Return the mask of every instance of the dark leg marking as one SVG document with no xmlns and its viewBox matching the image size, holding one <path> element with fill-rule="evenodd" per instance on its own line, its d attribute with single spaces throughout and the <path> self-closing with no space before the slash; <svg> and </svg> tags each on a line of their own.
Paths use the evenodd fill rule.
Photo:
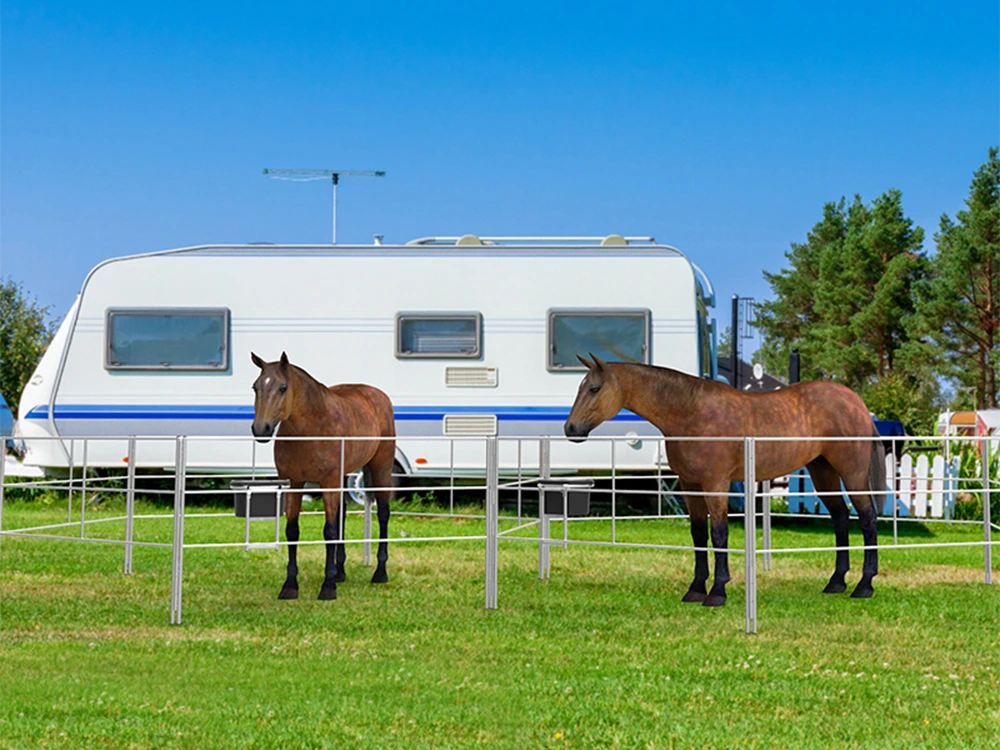
<svg viewBox="0 0 1000 750">
<path fill-rule="evenodd" d="M 318 597 L 321 600 L 333 600 L 337 598 L 336 574 L 337 573 L 336 550 L 337 545 L 328 545 L 326 547 L 325 579 Z M 336 541 L 338 537 L 337 523 L 326 522 L 323 531 L 325 541 Z"/>
<path fill-rule="evenodd" d="M 870 598 L 873 594 L 872 580 L 878 573 L 878 549 L 865 549 L 862 578 L 852 593 L 852 598 Z M 877 515 L 873 506 L 869 503 L 865 508 L 859 510 L 859 520 L 862 530 L 865 546 L 873 546 L 877 544 Z"/>
<path fill-rule="evenodd" d="M 694 579 L 681 602 L 705 602 L 707 595 L 706 582 L 709 574 L 707 549 L 694 552 L 695 560 Z M 693 546 L 698 547 L 708 547 L 708 524 L 707 519 L 703 518 L 696 519 L 692 518 L 690 527 Z"/>
<path fill-rule="evenodd" d="M 386 570 L 386 564 L 388 555 L 387 551 L 388 525 L 390 514 L 389 500 L 380 498 L 378 500 L 377 515 L 379 526 L 379 536 L 380 540 L 377 552 L 377 565 L 375 570 L 371 579 L 371 583 L 384 583 L 388 582 L 388 578 Z"/>
<path fill-rule="evenodd" d="M 336 557 L 336 572 L 334 578 L 335 582 L 340 583 L 346 580 L 345 564 L 346 558 L 346 545 L 341 544 L 335 547 Z M 347 494 L 342 492 L 339 513 L 338 539 L 343 534 L 346 524 L 347 498 Z"/>
<path fill-rule="evenodd" d="M 849 536 L 848 529 L 850 517 L 849 511 L 842 497 L 835 497 L 831 496 L 824 498 L 824 502 L 830 511 L 834 527 L 836 546 L 846 548 L 849 543 Z M 849 551 L 845 549 L 839 549 L 836 553 L 836 563 L 835 570 L 822 593 L 837 594 L 846 592 L 845 576 L 849 569 Z"/>
<path fill-rule="evenodd" d="M 286 538 L 289 543 L 287 547 L 288 551 L 288 559 L 286 580 L 279 594 L 279 600 L 296 599 L 298 595 L 297 572 L 297 543 L 300 537 L 300 533 L 298 520 L 287 519 L 286 524 Z"/>
<path fill-rule="evenodd" d="M 716 517 L 714 514 L 711 518 L 711 526 L 712 542 L 715 549 L 715 574 L 713 586 L 702 606 L 723 606 L 726 601 L 725 585 L 730 579 L 728 563 L 728 519 L 724 517 Z"/>
</svg>

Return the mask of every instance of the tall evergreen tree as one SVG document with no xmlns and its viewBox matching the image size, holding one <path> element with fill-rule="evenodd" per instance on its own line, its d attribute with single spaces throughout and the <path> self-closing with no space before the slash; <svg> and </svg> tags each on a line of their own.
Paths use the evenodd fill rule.
<svg viewBox="0 0 1000 750">
<path fill-rule="evenodd" d="M 769 368 L 786 371 L 788 351 L 797 346 L 802 358 L 802 379 L 831 378 L 862 390 L 895 367 L 897 354 L 908 340 L 907 320 L 913 315 L 912 286 L 923 276 L 926 259 L 922 251 L 923 231 L 904 215 L 900 191 L 890 190 L 867 206 L 858 195 L 846 209 L 844 200 L 825 205 L 823 219 L 813 227 L 804 245 L 793 245 L 787 256 L 792 266 L 776 274 L 764 272 L 775 297 L 762 305 L 758 323 L 764 335 L 763 359 Z"/>
<path fill-rule="evenodd" d="M 929 278 L 918 287 L 916 312 L 911 323 L 912 333 L 922 339 L 911 348 L 911 355 L 918 357 L 932 355 L 939 373 L 958 385 L 973 390 L 977 408 L 993 408 L 1000 405 L 1000 246 L 1000 162 L 996 147 L 989 149 L 987 161 L 974 174 L 966 204 L 968 209 L 957 212 L 954 222 L 946 213 L 941 217 L 939 230 L 935 235 L 938 253 L 931 259 Z"/>
</svg>

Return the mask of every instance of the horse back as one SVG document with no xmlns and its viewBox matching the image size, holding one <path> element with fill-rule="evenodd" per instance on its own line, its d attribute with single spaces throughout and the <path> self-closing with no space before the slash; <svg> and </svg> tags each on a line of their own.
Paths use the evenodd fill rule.
<svg viewBox="0 0 1000 750">
<path fill-rule="evenodd" d="M 371 435 L 387 437 L 395 435 L 394 410 L 390 398 L 384 391 L 367 384 L 338 384 L 328 387 L 329 393 L 335 398 L 331 399 L 331 407 L 336 410 L 339 416 L 349 423 L 343 426 L 347 430 L 343 434 L 351 435 Z"/>
</svg>

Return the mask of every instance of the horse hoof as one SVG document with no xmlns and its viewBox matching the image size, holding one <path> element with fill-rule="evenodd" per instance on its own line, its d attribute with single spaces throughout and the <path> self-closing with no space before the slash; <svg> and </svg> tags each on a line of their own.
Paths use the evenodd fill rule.
<svg viewBox="0 0 1000 750">
<path fill-rule="evenodd" d="M 336 587 L 323 587 L 319 593 L 318 600 L 335 600 L 337 597 L 337 592 Z"/>
<path fill-rule="evenodd" d="M 703 606 L 710 607 L 716 607 L 725 605 L 726 601 L 726 596 L 724 595 L 711 594 L 707 596 L 703 602 Z"/>
<path fill-rule="evenodd" d="M 376 570 L 373 575 L 371 579 L 371 583 L 387 583 L 389 579 L 385 571 Z"/>
<path fill-rule="evenodd" d="M 846 583 L 840 581 L 836 582 L 832 581 L 827 584 L 827 586 L 823 589 L 823 593 L 828 594 L 838 594 L 846 592 Z"/>
<path fill-rule="evenodd" d="M 298 598 L 299 591 L 297 587 L 286 587 L 288 586 L 282 588 L 281 592 L 279 594 L 279 600 L 293 600 Z"/>
<path fill-rule="evenodd" d="M 346 581 L 346 573 L 343 571 L 339 571 L 334 578 L 335 583 L 342 583 Z"/>
<path fill-rule="evenodd" d="M 873 588 L 869 586 L 867 587 L 863 587 L 859 585 L 851 594 L 851 598 L 867 599 L 873 597 Z"/>
<path fill-rule="evenodd" d="M 705 602 L 708 593 L 689 590 L 682 599 L 682 602 L 689 603 L 696 603 Z"/>
</svg>

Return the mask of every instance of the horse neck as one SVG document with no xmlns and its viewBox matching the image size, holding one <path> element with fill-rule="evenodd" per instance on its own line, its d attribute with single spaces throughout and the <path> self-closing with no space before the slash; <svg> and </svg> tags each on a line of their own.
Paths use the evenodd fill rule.
<svg viewBox="0 0 1000 750">
<path fill-rule="evenodd" d="M 612 368 L 623 397 L 623 407 L 642 417 L 660 429 L 664 435 L 687 434 L 689 417 L 693 412 L 696 401 L 695 393 L 698 379 L 672 369 L 627 363 L 609 363 L 604 366 Z"/>
<path fill-rule="evenodd" d="M 293 397 L 291 413 L 287 419 L 283 421 L 291 431 L 305 435 L 317 433 L 313 426 L 313 420 L 327 410 L 328 400 L 335 397 L 329 389 L 302 369 L 292 365 L 289 372 Z"/>
</svg>

